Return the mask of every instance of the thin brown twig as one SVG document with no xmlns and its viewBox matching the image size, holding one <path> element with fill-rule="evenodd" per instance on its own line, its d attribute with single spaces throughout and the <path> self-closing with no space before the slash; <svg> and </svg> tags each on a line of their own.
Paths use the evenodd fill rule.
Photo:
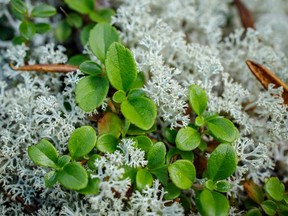
<svg viewBox="0 0 288 216">
<path fill-rule="evenodd" d="M 30 71 L 47 72 L 52 72 L 67 73 L 72 72 L 80 68 L 77 66 L 66 64 L 40 64 L 30 65 L 26 65 L 19 67 L 15 67 L 11 61 L 10 66 L 13 70 L 20 71 Z"/>
<path fill-rule="evenodd" d="M 255 29 L 253 16 L 252 15 L 245 5 L 240 1 L 242 0 L 234 0 L 234 3 L 236 7 L 238 10 L 239 15 L 241 20 L 242 25 L 245 29 L 250 28 L 251 28 Z"/>
<path fill-rule="evenodd" d="M 266 90 L 267 89 L 268 89 L 269 84 L 273 83 L 276 88 L 277 88 L 282 86 L 283 88 L 282 98 L 283 98 L 285 104 L 288 105 L 288 86 L 279 78 L 272 72 L 268 69 L 262 65 L 257 63 L 250 60 L 247 60 L 246 63 L 250 70 L 254 75 L 260 82 Z"/>
</svg>

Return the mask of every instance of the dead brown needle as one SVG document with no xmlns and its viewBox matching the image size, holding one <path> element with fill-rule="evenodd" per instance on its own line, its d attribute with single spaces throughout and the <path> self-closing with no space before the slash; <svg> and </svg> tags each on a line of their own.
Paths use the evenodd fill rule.
<svg viewBox="0 0 288 216">
<path fill-rule="evenodd" d="M 10 63 L 10 67 L 14 70 L 19 71 L 29 71 L 46 72 L 54 72 L 65 73 L 72 72 L 78 69 L 80 68 L 77 66 L 66 64 L 41 64 L 29 65 L 25 65 L 20 67 L 16 67 L 12 64 L 14 63 Z"/>
<path fill-rule="evenodd" d="M 242 25 L 245 29 L 250 28 L 255 28 L 254 25 L 254 21 L 252 15 L 245 5 L 240 1 L 242 0 L 234 0 L 234 3 L 235 5 L 238 10 Z"/>
<path fill-rule="evenodd" d="M 262 65 L 254 62 L 250 60 L 247 60 L 246 63 L 250 70 L 254 75 L 260 82 L 266 90 L 267 88 L 268 90 L 268 85 L 272 83 L 277 88 L 282 86 L 283 88 L 282 98 L 283 98 L 285 104 L 288 105 L 288 86 L 272 72 L 268 69 Z"/>
</svg>

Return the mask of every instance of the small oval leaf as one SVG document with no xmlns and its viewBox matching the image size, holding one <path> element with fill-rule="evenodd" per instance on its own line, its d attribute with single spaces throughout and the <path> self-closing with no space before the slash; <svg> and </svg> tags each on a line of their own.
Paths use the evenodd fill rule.
<svg viewBox="0 0 288 216">
<path fill-rule="evenodd" d="M 153 178 L 150 172 L 146 169 L 139 169 L 136 175 L 136 185 L 138 190 L 141 191 L 146 187 L 146 186 L 151 187 L 153 182 Z"/>
<path fill-rule="evenodd" d="M 227 142 L 231 143 L 236 140 L 239 136 L 239 133 L 237 129 L 231 121 L 225 118 L 219 117 L 220 118 L 215 118 L 207 122 L 207 126 L 211 135 L 221 142 Z"/>
<path fill-rule="evenodd" d="M 113 101 L 117 103 L 122 103 L 125 99 L 126 101 L 126 93 L 124 91 L 120 90 L 119 90 L 115 92 L 112 99 L 113 99 Z"/>
<path fill-rule="evenodd" d="M 272 197 L 274 200 L 279 201 L 283 200 L 283 194 L 285 190 L 285 188 L 284 184 L 280 182 L 280 180 L 276 177 L 271 177 L 265 182 L 264 189 L 268 195 Z"/>
<path fill-rule="evenodd" d="M 39 143 L 33 146 L 29 146 L 28 149 L 28 154 L 31 160 L 36 164 L 41 166 L 57 168 L 58 153 L 57 152 L 55 148 L 48 140 L 44 139 L 42 139 Z"/>
<path fill-rule="evenodd" d="M 44 182 L 46 187 L 48 188 L 53 187 L 54 183 L 55 185 L 57 181 L 58 172 L 54 170 L 53 170 L 49 172 L 44 175 Z"/>
<path fill-rule="evenodd" d="M 33 23 L 26 20 L 27 21 L 23 21 L 20 25 L 19 28 L 21 36 L 25 38 L 26 40 L 30 40 L 36 32 L 36 29 L 34 24 Z"/>
<path fill-rule="evenodd" d="M 104 101 L 107 95 L 109 88 L 109 83 L 106 77 L 88 76 L 86 77 L 81 79 L 77 85 L 75 92 L 76 96 L 76 100 L 80 107 L 82 109 L 87 112 L 93 111 L 95 109 L 101 105 Z"/>
<path fill-rule="evenodd" d="M 190 86 L 189 91 L 189 102 L 192 108 L 197 115 L 202 115 L 204 111 L 205 111 L 207 106 L 208 98 L 204 89 L 197 85 L 194 84 Z"/>
<path fill-rule="evenodd" d="M 154 169 L 158 167 L 163 166 L 165 162 L 166 148 L 163 142 L 158 142 L 153 145 L 152 146 L 149 151 L 147 155 L 147 158 L 148 162 L 147 167 L 150 169 Z"/>
<path fill-rule="evenodd" d="M 124 46 L 117 42 L 114 42 L 109 48 L 107 52 L 107 57 L 105 63 L 105 64 L 107 71 L 107 75 L 110 82 L 113 87 L 118 90 L 128 91 L 132 86 L 137 77 L 137 71 L 136 64 L 132 55 L 132 54 L 129 49 L 125 48 Z"/>
<path fill-rule="evenodd" d="M 43 18 L 52 16 L 56 14 L 56 10 L 53 6 L 45 4 L 40 4 L 33 8 L 31 13 L 31 17 L 38 17 Z"/>
<path fill-rule="evenodd" d="M 86 187 L 80 190 L 78 190 L 79 193 L 87 195 L 90 194 L 98 194 L 99 190 L 99 188 L 100 180 L 97 178 L 92 178 L 94 179 L 89 178 L 88 181 L 88 183 Z"/>
<path fill-rule="evenodd" d="M 78 12 L 83 14 L 87 14 L 92 11 L 94 10 L 94 0 L 64 0 L 67 5 L 72 9 Z"/>
<path fill-rule="evenodd" d="M 185 190 L 189 189 L 192 186 L 196 176 L 196 171 L 194 166 L 192 162 L 187 160 L 177 160 L 177 161 L 170 165 L 169 164 L 168 170 L 170 178 L 175 185 L 179 188 Z"/>
<path fill-rule="evenodd" d="M 64 167 L 63 170 L 59 171 L 58 176 L 58 181 L 66 188 L 72 190 L 78 190 L 82 189 L 86 187 L 88 183 L 88 175 L 86 171 L 81 165 L 80 163 L 76 162 L 71 162 Z"/>
<path fill-rule="evenodd" d="M 234 149 L 231 145 L 227 144 L 220 144 L 211 154 L 208 160 L 208 168 L 207 166 L 208 172 L 209 178 L 210 178 L 215 181 L 225 179 L 232 175 L 234 172 L 236 168 L 237 164 L 237 157 L 236 153 Z"/>
<path fill-rule="evenodd" d="M 276 215 L 277 209 L 276 203 L 274 201 L 270 200 L 267 200 L 263 202 L 262 201 L 261 206 L 262 208 L 267 215 L 271 216 Z"/>
<path fill-rule="evenodd" d="M 100 135 L 103 134 L 108 133 L 112 134 L 117 137 L 119 137 L 121 133 L 122 127 L 122 122 L 118 115 L 114 113 L 110 112 L 106 112 L 103 117 L 98 120 L 97 124 L 98 132 Z"/>
<path fill-rule="evenodd" d="M 147 98 L 143 97 L 132 97 L 134 98 L 129 98 L 121 103 L 121 111 L 125 118 L 129 120 L 131 123 L 144 130 L 146 130 L 150 129 L 153 125 L 155 121 L 157 113 L 157 108 L 153 101 Z"/>
<path fill-rule="evenodd" d="M 109 24 L 103 23 L 99 23 L 91 30 L 90 31 L 88 42 L 91 50 L 96 57 L 103 63 L 105 63 L 106 55 L 107 51 L 112 43 L 115 42 L 119 42 L 119 37 L 117 32 L 116 29 Z"/>
<path fill-rule="evenodd" d="M 72 133 L 68 143 L 68 148 L 72 158 L 76 159 L 82 157 L 86 155 L 95 147 L 96 141 L 97 139 L 95 130 L 90 126 L 83 126 L 79 128 L 78 128 Z"/>
<path fill-rule="evenodd" d="M 118 141 L 117 137 L 111 134 L 103 134 L 98 138 L 96 146 L 99 151 L 104 152 L 112 153 L 113 152 L 117 149 Z"/>
<path fill-rule="evenodd" d="M 194 129 L 190 127 L 185 127 L 187 128 L 181 128 L 178 132 L 176 136 L 176 146 L 179 150 L 186 151 L 190 151 L 197 148 L 200 145 L 201 141 L 201 137 L 197 130 Z"/>
<path fill-rule="evenodd" d="M 81 71 L 82 72 L 86 74 L 94 76 L 98 76 L 102 74 L 102 69 L 100 65 L 92 61 L 86 61 L 82 63 L 81 63 L 80 67 L 79 67 Z"/>
</svg>

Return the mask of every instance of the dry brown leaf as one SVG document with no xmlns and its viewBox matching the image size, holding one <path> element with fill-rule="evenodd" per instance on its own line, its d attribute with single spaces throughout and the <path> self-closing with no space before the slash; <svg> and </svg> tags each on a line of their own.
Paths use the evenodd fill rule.
<svg viewBox="0 0 288 216">
<path fill-rule="evenodd" d="M 288 86 L 272 72 L 268 69 L 262 65 L 254 62 L 250 60 L 247 60 L 246 63 L 251 71 L 257 79 L 258 79 L 265 89 L 268 89 L 268 85 L 272 83 L 277 88 L 282 86 L 283 88 L 282 98 L 283 98 L 285 104 L 288 105 Z"/>
<path fill-rule="evenodd" d="M 252 15 L 245 5 L 240 1 L 242 0 L 234 0 L 234 3 L 235 5 L 238 10 L 242 25 L 245 29 L 250 28 L 255 28 L 254 25 L 254 21 Z"/>
</svg>

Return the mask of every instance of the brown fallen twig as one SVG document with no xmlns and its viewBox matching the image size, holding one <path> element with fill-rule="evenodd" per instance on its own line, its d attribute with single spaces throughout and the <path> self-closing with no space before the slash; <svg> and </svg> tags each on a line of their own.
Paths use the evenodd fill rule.
<svg viewBox="0 0 288 216">
<path fill-rule="evenodd" d="M 10 66 L 11 68 L 16 71 L 29 71 L 46 72 L 52 72 L 67 73 L 72 72 L 78 69 L 80 68 L 77 66 L 66 64 L 40 64 L 30 65 L 26 65 L 19 67 L 15 67 L 11 61 Z"/>
<path fill-rule="evenodd" d="M 283 98 L 285 104 L 288 105 L 288 86 L 272 72 L 268 69 L 262 65 L 257 63 L 250 60 L 247 60 L 246 63 L 250 70 L 254 75 L 260 82 L 266 90 L 267 88 L 268 90 L 268 85 L 272 83 L 277 88 L 282 86 L 283 88 L 282 98 Z"/>
<path fill-rule="evenodd" d="M 252 15 L 245 5 L 240 1 L 242 0 L 234 0 L 234 3 L 235 5 L 238 10 L 242 25 L 245 29 L 250 28 L 251 28 L 255 29 L 254 22 Z"/>
</svg>

